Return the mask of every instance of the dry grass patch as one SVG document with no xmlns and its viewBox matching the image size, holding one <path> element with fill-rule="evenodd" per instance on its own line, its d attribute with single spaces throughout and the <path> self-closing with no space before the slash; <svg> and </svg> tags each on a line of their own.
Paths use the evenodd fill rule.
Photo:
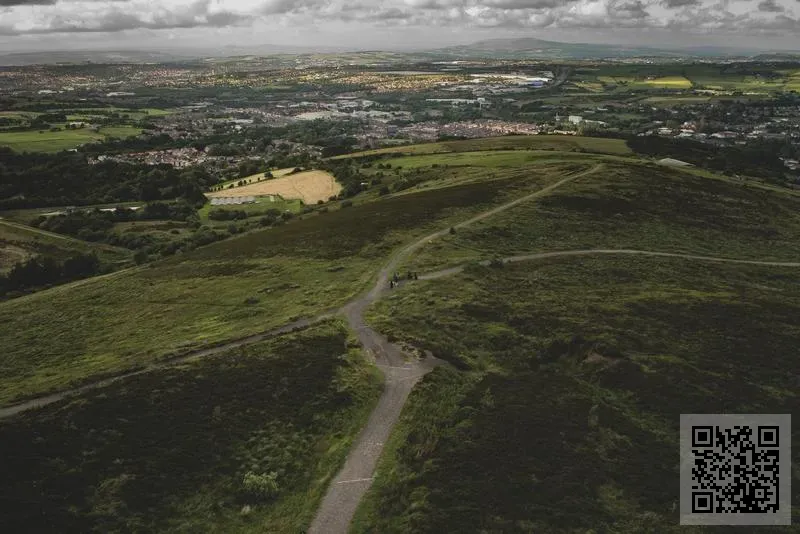
<svg viewBox="0 0 800 534">
<path fill-rule="evenodd" d="M 329 197 L 337 195 L 342 190 L 341 186 L 330 173 L 319 170 L 310 170 L 261 182 L 253 183 L 239 187 L 206 194 L 209 198 L 220 197 L 253 196 L 266 195 L 278 195 L 286 199 L 300 199 L 307 204 L 313 204 L 320 200 L 326 201 Z"/>
</svg>

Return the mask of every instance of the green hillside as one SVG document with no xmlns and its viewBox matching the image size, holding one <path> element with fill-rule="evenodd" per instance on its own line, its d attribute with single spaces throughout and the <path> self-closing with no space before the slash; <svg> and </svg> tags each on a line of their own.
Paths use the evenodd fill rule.
<svg viewBox="0 0 800 534">
<path fill-rule="evenodd" d="M 1 532 L 305 532 L 325 502 L 342 518 L 350 515 L 332 495 L 342 485 L 372 483 L 358 510 L 351 531 L 387 533 L 494 532 L 599 533 L 678 532 L 678 416 L 683 413 L 798 413 L 800 321 L 800 197 L 793 191 L 700 170 L 670 169 L 636 157 L 621 140 L 575 137 L 515 136 L 399 147 L 333 158 L 323 163 L 351 187 L 352 197 L 307 208 L 276 223 L 144 265 L 0 302 L 0 455 L 0 502 L 11 504 L 0 515 Z M 379 462 L 351 480 L 334 478 L 343 464 Z M 64 239 L 63 249 L 84 245 L 112 258 L 113 250 Z M 793 471 L 793 502 L 800 503 L 800 471 Z M 37 238 L 57 248 L 53 234 Z M 719 532 L 682 526 L 680 532 Z"/>
</svg>

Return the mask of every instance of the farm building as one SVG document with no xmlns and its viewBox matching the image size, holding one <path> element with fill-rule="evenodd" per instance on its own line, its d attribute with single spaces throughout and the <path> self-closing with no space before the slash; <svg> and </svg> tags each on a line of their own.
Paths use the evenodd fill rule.
<svg viewBox="0 0 800 534">
<path fill-rule="evenodd" d="M 255 196 L 243 196 L 239 197 L 216 197 L 211 199 L 211 206 L 226 205 L 232 205 L 251 204 L 256 202 Z"/>
</svg>

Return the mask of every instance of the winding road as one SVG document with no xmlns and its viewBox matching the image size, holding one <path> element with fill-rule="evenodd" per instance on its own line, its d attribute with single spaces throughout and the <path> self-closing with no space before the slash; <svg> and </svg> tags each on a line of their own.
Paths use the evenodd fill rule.
<svg viewBox="0 0 800 534">
<path fill-rule="evenodd" d="M 426 244 L 449 233 L 448 227 L 419 239 L 396 252 L 378 274 L 375 285 L 366 293 L 355 298 L 338 310 L 329 310 L 313 318 L 303 319 L 273 330 L 179 356 L 149 367 L 104 379 L 79 387 L 30 400 L 19 404 L 0 409 L 0 419 L 8 418 L 27 410 L 43 406 L 136 375 L 191 359 L 214 355 L 233 348 L 260 342 L 271 337 L 309 326 L 337 314 L 342 314 L 366 351 L 372 356 L 385 377 L 384 390 L 368 421 L 351 449 L 343 466 L 331 483 L 308 532 L 315 534 L 345 534 L 358 505 L 372 482 L 376 465 L 390 434 L 413 387 L 420 379 L 442 362 L 429 353 L 420 359 L 409 357 L 382 335 L 367 325 L 364 319 L 365 310 L 389 291 L 389 280 L 404 260 Z M 627 249 L 589 249 L 538 253 L 504 258 L 503 263 L 558 257 L 616 254 L 680 258 L 692 260 L 771 266 L 800 267 L 800 262 L 788 262 L 745 260 L 687 254 Z M 545 195 L 564 184 L 600 170 L 602 163 L 567 177 L 537 191 L 486 211 L 455 225 L 455 229 L 465 227 L 526 202 Z M 419 276 L 423 280 L 430 280 L 459 273 L 466 267 L 462 265 Z M 488 260 L 480 263 L 489 264 Z"/>
</svg>

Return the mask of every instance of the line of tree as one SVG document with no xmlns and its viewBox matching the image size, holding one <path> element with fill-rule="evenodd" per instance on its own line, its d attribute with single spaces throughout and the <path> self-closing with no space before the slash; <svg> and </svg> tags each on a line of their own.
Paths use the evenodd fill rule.
<svg viewBox="0 0 800 534">
<path fill-rule="evenodd" d="M 205 202 L 203 191 L 218 180 L 201 168 L 178 170 L 169 165 L 151 166 L 107 161 L 90 165 L 85 155 L 76 153 L 46 154 L 29 153 L 18 154 L 8 149 L 0 148 L 0 209 L 13 209 L 50 206 L 83 205 L 118 202 L 184 199 L 193 203 Z"/>
<path fill-rule="evenodd" d="M 639 154 L 663 158 L 669 157 L 685 161 L 694 165 L 730 174 L 740 174 L 781 181 L 785 178 L 787 170 L 780 158 L 793 154 L 788 150 L 786 143 L 765 141 L 733 146 L 718 146 L 691 140 L 677 139 L 655 136 L 636 136 L 628 139 L 627 143 L 630 148 Z"/>
<path fill-rule="evenodd" d="M 104 241 L 115 245 L 119 244 L 110 239 L 114 224 L 120 222 L 159 220 L 167 220 L 191 222 L 196 221 L 199 227 L 195 206 L 184 201 L 171 203 L 161 202 L 153 202 L 146 205 L 140 210 L 136 211 L 128 208 L 120 207 L 112 211 L 102 211 L 98 209 L 84 210 L 78 210 L 59 215 L 49 216 L 39 216 L 31 221 L 30 225 L 56 233 L 74 236 L 87 241 Z M 127 244 L 121 244 L 127 248 L 139 248 L 138 244 L 132 247 Z"/>
<path fill-rule="evenodd" d="M 77 280 L 101 273 L 101 262 L 95 254 L 82 254 L 78 253 L 68 258 L 62 262 L 50 256 L 41 256 L 32 258 L 16 265 L 5 275 L 0 277 L 0 296 L 10 296 L 36 288 Z"/>
</svg>

